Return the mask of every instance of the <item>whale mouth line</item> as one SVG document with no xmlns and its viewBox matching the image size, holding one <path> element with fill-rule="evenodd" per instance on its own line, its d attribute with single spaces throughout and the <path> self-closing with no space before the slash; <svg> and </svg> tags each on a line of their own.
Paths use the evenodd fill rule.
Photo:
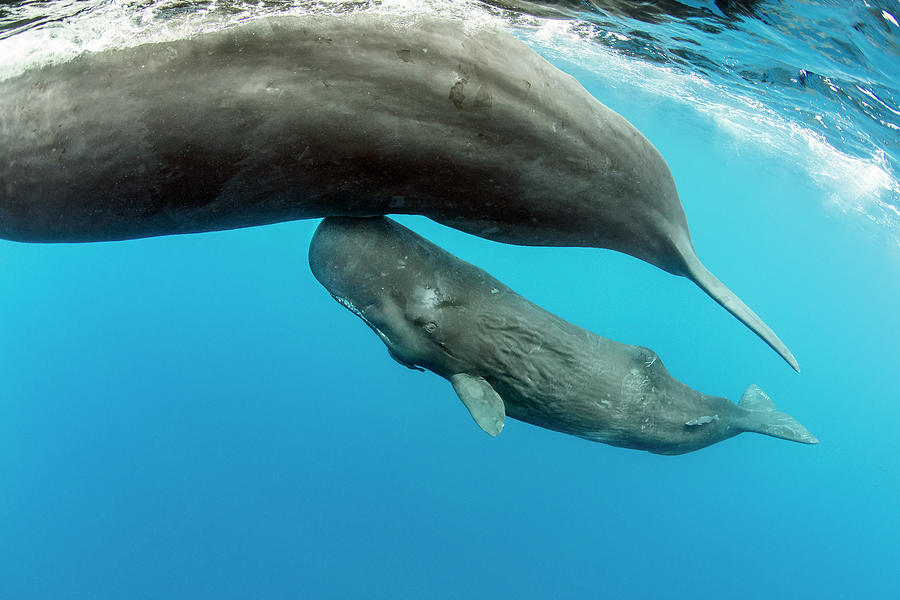
<svg viewBox="0 0 900 600">
<path fill-rule="evenodd" d="M 460 360 L 447 346 L 444 342 L 436 342 L 441 351 L 448 357 L 456 361 Z"/>
<path fill-rule="evenodd" d="M 346 298 L 333 293 L 330 294 L 336 301 L 358 317 L 371 329 L 375 332 L 378 337 L 389 347 L 391 347 L 392 343 L 389 337 L 369 320 L 365 315 L 353 302 Z"/>
</svg>

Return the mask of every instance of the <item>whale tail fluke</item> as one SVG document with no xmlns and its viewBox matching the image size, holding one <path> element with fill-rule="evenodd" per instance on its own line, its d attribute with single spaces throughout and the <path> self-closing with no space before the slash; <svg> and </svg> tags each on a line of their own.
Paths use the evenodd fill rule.
<svg viewBox="0 0 900 600">
<path fill-rule="evenodd" d="M 778 337 L 771 328 L 706 268 L 692 250 L 683 254 L 685 271 L 684 275 L 693 281 L 711 297 L 754 332 L 784 359 L 795 371 L 799 372 L 799 364 L 789 349 Z"/>
<path fill-rule="evenodd" d="M 744 411 L 738 424 L 740 428 L 746 431 L 759 433 L 787 440 L 808 444 L 818 444 L 818 439 L 790 415 L 777 411 L 774 403 L 762 389 L 754 384 L 748 387 L 738 404 Z"/>
</svg>

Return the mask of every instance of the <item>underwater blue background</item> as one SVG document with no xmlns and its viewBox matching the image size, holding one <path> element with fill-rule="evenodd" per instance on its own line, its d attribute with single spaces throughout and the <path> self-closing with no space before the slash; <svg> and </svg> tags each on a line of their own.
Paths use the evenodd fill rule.
<svg viewBox="0 0 900 600">
<path fill-rule="evenodd" d="M 660 149 L 675 176 L 698 254 L 710 269 L 771 325 L 797 356 L 803 372 L 797 376 L 772 351 L 692 284 L 627 256 L 604 250 L 512 247 L 474 238 L 414 216 L 400 221 L 459 256 L 485 269 L 537 304 L 601 335 L 656 350 L 673 376 L 698 390 L 735 399 L 754 382 L 822 441 L 810 447 L 749 433 L 686 456 L 668 457 L 609 447 L 510 421 L 499 438 L 491 439 L 477 428 L 445 380 L 399 367 L 368 328 L 330 298 L 308 271 L 306 251 L 316 220 L 210 234 L 84 245 L 0 245 L 0 600 L 200 598 L 900 598 L 900 398 L 897 391 L 900 278 L 900 248 L 892 228 L 861 217 L 832 199 L 846 193 L 839 182 L 823 183 L 809 166 L 818 156 L 785 150 L 733 132 L 687 103 L 544 51 L 560 68 L 576 76 L 592 94 L 635 124 Z"/>
</svg>

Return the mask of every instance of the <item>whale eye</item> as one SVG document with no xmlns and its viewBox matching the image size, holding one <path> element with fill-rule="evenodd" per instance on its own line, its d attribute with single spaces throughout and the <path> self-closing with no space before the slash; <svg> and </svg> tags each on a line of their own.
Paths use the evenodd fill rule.
<svg viewBox="0 0 900 600">
<path fill-rule="evenodd" d="M 425 332 L 430 334 L 434 332 L 437 328 L 437 327 L 436 323 L 432 322 L 427 322 L 422 328 L 426 331 Z"/>
</svg>

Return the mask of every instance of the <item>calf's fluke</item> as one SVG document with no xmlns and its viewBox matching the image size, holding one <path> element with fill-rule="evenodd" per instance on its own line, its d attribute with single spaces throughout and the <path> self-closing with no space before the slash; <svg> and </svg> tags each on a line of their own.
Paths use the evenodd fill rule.
<svg viewBox="0 0 900 600">
<path fill-rule="evenodd" d="M 775 404 L 767 394 L 757 385 L 752 384 L 747 388 L 738 405 L 745 410 L 742 426 L 745 431 L 755 432 L 787 440 L 808 444 L 817 444 L 819 440 L 802 425 L 788 414 L 777 411 Z"/>
</svg>

